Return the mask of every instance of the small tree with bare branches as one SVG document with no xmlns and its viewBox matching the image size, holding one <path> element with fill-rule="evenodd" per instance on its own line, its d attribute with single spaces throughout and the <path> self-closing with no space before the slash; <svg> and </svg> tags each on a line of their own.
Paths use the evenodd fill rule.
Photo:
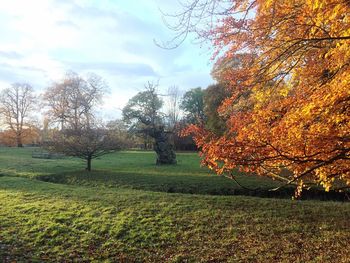
<svg viewBox="0 0 350 263">
<path fill-rule="evenodd" d="M 51 151 L 63 154 L 69 156 L 77 157 L 81 159 L 86 160 L 86 170 L 91 172 L 92 166 L 92 160 L 98 157 L 114 152 L 123 148 L 124 144 L 122 140 L 114 133 L 102 126 L 93 125 L 95 127 L 82 127 L 78 129 L 66 129 L 59 131 L 55 132 L 52 140 L 46 142 L 46 148 Z"/>
<path fill-rule="evenodd" d="M 77 157 L 86 160 L 87 163 L 86 170 L 91 171 L 91 163 L 93 159 L 101 156 L 124 148 L 124 143 L 116 134 L 111 132 L 96 120 L 96 107 L 101 101 L 106 86 L 100 77 L 93 75 L 87 78 L 80 76 L 75 73 L 69 73 L 63 80 L 55 84 L 49 88 L 44 95 L 48 109 L 48 116 L 50 116 L 52 123 L 59 123 L 59 129 L 53 134 L 52 138 L 45 143 L 46 148 L 51 151 L 66 154 L 64 155 Z"/>
</svg>

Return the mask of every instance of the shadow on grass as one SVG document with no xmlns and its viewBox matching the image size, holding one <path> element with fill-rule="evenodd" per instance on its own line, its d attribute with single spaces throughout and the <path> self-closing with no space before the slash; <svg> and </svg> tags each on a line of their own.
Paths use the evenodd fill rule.
<svg viewBox="0 0 350 263">
<path fill-rule="evenodd" d="M 243 188 L 233 181 L 227 178 L 218 176 L 183 175 L 183 176 L 155 174 L 145 172 L 139 173 L 124 171 L 124 172 L 96 171 L 89 172 L 83 171 L 76 171 L 67 173 L 39 176 L 36 178 L 42 181 L 62 184 L 90 186 L 115 187 L 160 192 L 190 194 L 213 195 L 233 195 L 252 196 L 266 198 L 278 198 L 291 199 L 294 195 L 295 188 L 291 186 L 285 187 L 275 191 L 270 190 L 280 185 L 278 182 L 264 178 L 252 176 L 237 175 L 237 179 L 244 185 L 249 187 Z M 308 190 L 304 190 L 300 199 L 302 200 L 343 201 L 349 201 L 349 192 L 340 192 L 332 191 L 326 192 L 321 189 L 312 188 Z"/>
</svg>

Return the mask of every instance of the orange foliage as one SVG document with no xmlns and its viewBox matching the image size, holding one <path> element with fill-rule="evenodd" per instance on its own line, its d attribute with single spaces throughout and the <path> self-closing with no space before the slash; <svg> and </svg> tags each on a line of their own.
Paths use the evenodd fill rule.
<svg viewBox="0 0 350 263">
<path fill-rule="evenodd" d="M 290 184 L 297 184 L 299 190 L 306 186 L 316 183 L 322 185 L 326 189 L 350 187 L 350 47 L 350 5 L 348 1 L 322 0 L 242 0 L 232 2 L 231 12 L 222 19 L 217 27 L 208 33 L 213 38 L 218 57 L 215 76 L 218 80 L 229 83 L 231 95 L 221 106 L 218 112 L 228 118 L 225 135 L 218 136 L 200 127 L 190 126 L 186 133 L 192 133 L 204 156 L 204 163 L 219 173 L 231 172 L 235 168 L 283 180 Z M 283 168 L 293 172 L 282 175 Z M 241 63 L 226 63 L 237 60 Z M 232 14 L 240 11 L 238 16 Z"/>
<path fill-rule="evenodd" d="M 36 128 L 32 127 L 33 128 L 24 128 L 22 134 L 23 138 L 22 139 L 22 143 L 25 144 L 36 144 L 40 143 L 41 139 L 40 131 Z M 0 145 L 11 146 L 17 146 L 17 138 L 16 133 L 12 130 L 7 130 L 0 132 Z"/>
</svg>

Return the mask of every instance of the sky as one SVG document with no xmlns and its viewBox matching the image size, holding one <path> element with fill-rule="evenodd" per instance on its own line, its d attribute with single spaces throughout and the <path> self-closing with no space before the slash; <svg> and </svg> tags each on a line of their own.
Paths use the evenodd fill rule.
<svg viewBox="0 0 350 263">
<path fill-rule="evenodd" d="M 159 48 L 155 43 L 170 40 L 174 34 L 163 22 L 160 10 L 171 14 L 180 8 L 175 0 L 34 0 L 30 1 L 17 0 L 3 1 L 0 6 L 0 90 L 15 82 L 25 82 L 31 84 L 39 95 L 51 82 L 60 80 L 68 70 L 82 75 L 92 72 L 98 74 L 108 83 L 109 91 L 104 100 L 104 118 L 111 119 L 120 117 L 120 110 L 132 96 L 143 89 L 144 85 L 148 81 L 159 81 L 160 92 L 165 92 L 171 86 L 178 86 L 180 90 L 185 91 L 199 86 L 205 87 L 214 82 L 210 75 L 212 64 L 210 60 L 211 52 L 207 47 L 192 43 L 191 36 L 178 48 L 171 50 Z"/>
</svg>

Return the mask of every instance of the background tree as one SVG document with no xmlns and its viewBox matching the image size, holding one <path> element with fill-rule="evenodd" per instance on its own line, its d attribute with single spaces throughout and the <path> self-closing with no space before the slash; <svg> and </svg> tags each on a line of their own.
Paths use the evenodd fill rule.
<svg viewBox="0 0 350 263">
<path fill-rule="evenodd" d="M 198 87 L 190 90 L 185 93 L 182 99 L 180 107 L 185 112 L 187 121 L 190 123 L 196 124 L 201 123 L 204 121 L 204 106 L 203 97 L 204 93 L 202 89 L 203 88 Z"/>
<path fill-rule="evenodd" d="M 124 147 L 124 142 L 119 138 L 117 134 L 110 131 L 96 120 L 96 107 L 101 101 L 102 95 L 106 87 L 101 78 L 95 75 L 91 75 L 85 79 L 75 73 L 69 73 L 63 80 L 48 88 L 44 95 L 48 109 L 48 115 L 53 118 L 54 123 L 58 121 L 61 129 L 53 133 L 52 138 L 45 143 L 45 147 L 51 151 L 66 154 L 64 155 L 73 156 L 86 160 L 87 165 L 86 169 L 91 172 L 91 161 L 93 159 L 120 149 Z"/>
<path fill-rule="evenodd" d="M 110 134 L 112 134 L 118 138 L 119 138 L 119 140 L 123 141 L 123 146 L 127 148 L 136 148 L 138 145 L 139 141 L 137 137 L 132 133 L 129 133 L 128 126 L 124 121 L 120 119 L 115 119 L 117 120 L 110 121 L 106 124 L 106 128 L 109 130 Z"/>
<path fill-rule="evenodd" d="M 249 0 L 237 1 L 198 1 L 184 3 L 185 10 L 179 14 L 179 24 L 184 29 L 177 31 L 184 35 L 190 31 L 195 31 L 213 42 L 218 63 L 228 62 L 240 59 L 240 66 L 224 67 L 216 76 L 219 80 L 229 84 L 231 96 L 225 100 L 218 111 L 227 117 L 226 131 L 221 137 L 208 130 L 193 126 L 190 128 L 205 156 L 204 162 L 219 173 L 229 173 L 235 168 L 279 179 L 298 186 L 297 195 L 305 185 L 320 184 L 327 190 L 332 188 L 339 189 L 350 186 L 350 117 L 350 95 L 349 91 L 350 71 L 350 33 L 350 7 L 347 1 L 326 0 L 314 1 L 299 0 L 295 1 L 280 0 L 276 1 Z M 197 28 L 206 24 L 207 18 L 217 22 L 208 28 Z M 291 170 L 291 174 L 280 173 L 284 169 Z M 242 57 L 242 50 L 251 54 Z"/>
<path fill-rule="evenodd" d="M 206 118 L 205 127 L 209 130 L 218 135 L 222 135 L 226 129 L 226 120 L 224 116 L 220 115 L 218 111 L 219 107 L 225 99 L 229 98 L 230 94 L 227 87 L 223 84 L 216 84 L 208 86 L 204 91 L 204 95 L 203 97 L 204 103 L 204 113 Z"/>
<path fill-rule="evenodd" d="M 169 130 L 173 130 L 174 131 L 179 120 L 180 110 L 180 91 L 178 87 L 179 86 L 172 86 L 168 88 L 168 90 L 166 98 L 167 118 L 167 125 Z"/>
<path fill-rule="evenodd" d="M 23 136 L 22 141 L 23 145 L 27 145 L 36 146 L 40 144 L 41 142 L 41 136 L 40 129 L 37 127 L 33 125 L 29 126 L 31 127 L 25 128 L 23 130 L 23 134 L 25 134 L 25 136 Z M 16 134 L 13 130 L 9 129 L 1 131 L 0 132 L 0 145 L 11 146 L 18 146 L 17 143 Z"/>
<path fill-rule="evenodd" d="M 160 111 L 163 105 L 163 102 L 157 94 L 157 85 L 149 82 L 145 87 L 145 91 L 140 92 L 128 101 L 127 105 L 123 108 L 123 118 L 130 126 L 130 130 L 140 134 L 148 135 L 154 139 L 154 149 L 157 154 L 157 159 L 156 164 L 176 164 L 176 156 L 172 144 L 169 139 L 170 132 L 165 130 L 164 114 Z"/>
<path fill-rule="evenodd" d="M 73 129 L 67 128 L 53 133 L 52 140 L 46 142 L 45 146 L 49 151 L 66 155 L 80 158 L 86 161 L 86 170 L 91 172 L 92 166 L 92 160 L 99 157 L 125 148 L 125 141 L 112 132 L 101 125 L 91 124 L 87 127 L 81 127 L 77 129 Z"/>
<path fill-rule="evenodd" d="M 102 96 L 106 90 L 106 84 L 100 77 L 94 74 L 89 74 L 87 78 L 84 78 L 73 72 L 68 72 L 62 81 L 52 84 L 46 91 L 43 96 L 43 103 L 48 109 L 45 115 L 50 119 L 51 123 L 59 123 L 61 129 L 68 128 L 78 129 L 82 124 L 86 125 L 93 116 L 93 108 L 97 105 L 101 103 Z"/>
<path fill-rule="evenodd" d="M 23 147 L 23 138 L 29 134 L 27 131 L 29 131 L 32 124 L 31 123 L 32 114 L 35 108 L 37 100 L 34 94 L 34 90 L 29 84 L 25 83 L 15 83 L 9 88 L 4 89 L 0 94 L 0 111 L 3 121 L 4 125 L 11 131 L 8 135 L 15 139 L 18 147 Z"/>
</svg>

